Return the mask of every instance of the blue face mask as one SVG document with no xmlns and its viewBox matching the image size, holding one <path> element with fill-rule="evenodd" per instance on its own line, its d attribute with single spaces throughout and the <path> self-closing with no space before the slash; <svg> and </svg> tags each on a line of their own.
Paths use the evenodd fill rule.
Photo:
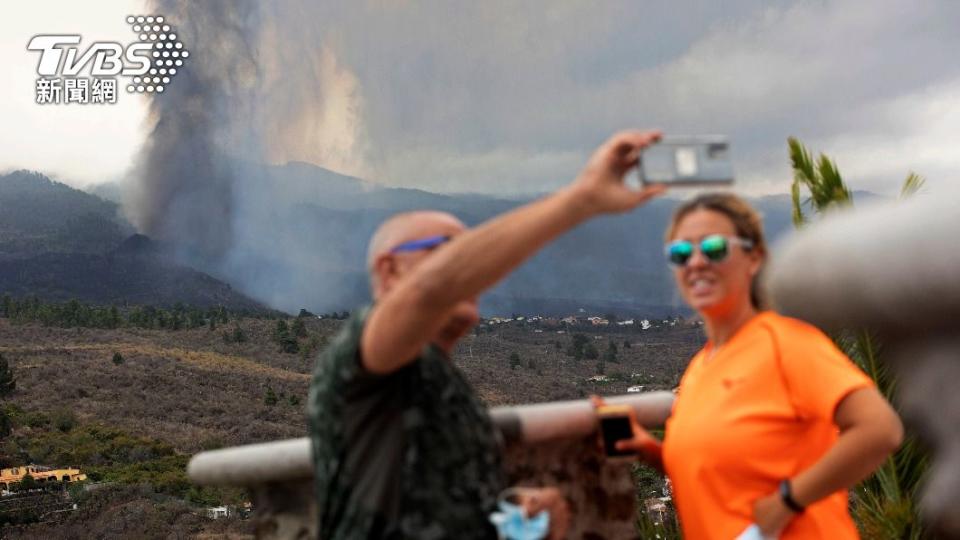
<svg viewBox="0 0 960 540">
<path fill-rule="evenodd" d="M 500 538 L 507 540 L 540 540 L 546 537 L 549 530 L 549 513 L 545 510 L 527 519 L 522 507 L 502 500 L 498 503 L 500 511 L 492 513 L 489 520 L 496 526 Z"/>
</svg>

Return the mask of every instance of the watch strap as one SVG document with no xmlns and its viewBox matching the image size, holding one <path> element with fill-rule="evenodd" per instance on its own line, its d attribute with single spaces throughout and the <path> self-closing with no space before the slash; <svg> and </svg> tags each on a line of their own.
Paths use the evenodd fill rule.
<svg viewBox="0 0 960 540">
<path fill-rule="evenodd" d="M 789 509 L 796 513 L 800 513 L 804 511 L 805 507 L 799 504 L 793 497 L 791 485 L 789 479 L 783 479 L 779 486 L 779 493 L 782 500 Z"/>
</svg>

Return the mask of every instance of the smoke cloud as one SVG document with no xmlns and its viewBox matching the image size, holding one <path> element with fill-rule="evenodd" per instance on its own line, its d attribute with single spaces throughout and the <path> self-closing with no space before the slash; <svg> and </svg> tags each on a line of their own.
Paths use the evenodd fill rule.
<svg viewBox="0 0 960 540">
<path fill-rule="evenodd" d="M 282 185 L 269 168 L 260 165 L 303 161 L 346 174 L 367 175 L 362 144 L 362 103 L 356 78 L 340 64 L 331 49 L 325 45 L 321 26 L 302 4 L 285 3 L 281 6 L 247 0 L 220 0 L 197 2 L 158 0 L 149 5 L 152 12 L 166 17 L 191 56 L 162 94 L 151 94 L 148 136 L 139 156 L 133 180 L 126 196 L 126 213 L 141 231 L 168 244 L 180 260 L 231 281 L 249 293 L 277 307 L 295 309 L 304 299 L 300 293 L 309 272 L 324 269 L 324 253 L 309 253 L 303 242 L 304 231 L 286 215 L 277 215 L 280 201 L 299 197 L 291 186 Z M 312 284 L 321 297 L 323 285 Z"/>
</svg>

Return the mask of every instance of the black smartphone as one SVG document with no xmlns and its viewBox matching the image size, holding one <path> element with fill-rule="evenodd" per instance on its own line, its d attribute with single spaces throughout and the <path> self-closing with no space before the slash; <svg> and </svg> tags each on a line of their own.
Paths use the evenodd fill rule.
<svg viewBox="0 0 960 540">
<path fill-rule="evenodd" d="M 611 457 L 622 456 L 631 456 L 635 454 L 632 450 L 621 451 L 616 449 L 616 442 L 625 439 L 629 439 L 633 438 L 633 433 L 629 417 L 627 411 L 628 406 L 606 406 L 598 408 L 601 434 L 606 455 Z"/>
</svg>

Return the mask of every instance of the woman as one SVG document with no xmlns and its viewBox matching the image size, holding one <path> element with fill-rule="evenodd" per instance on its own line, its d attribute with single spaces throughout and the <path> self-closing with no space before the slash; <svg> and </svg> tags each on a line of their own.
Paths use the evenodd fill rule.
<svg viewBox="0 0 960 540">
<path fill-rule="evenodd" d="M 684 536 L 691 539 L 733 539 L 755 524 L 764 537 L 845 539 L 859 537 L 849 513 L 846 489 L 871 474 L 901 442 L 903 432 L 899 418 L 871 381 L 822 332 L 803 322 L 763 310 L 756 282 L 768 254 L 759 215 L 740 198 L 727 194 L 707 194 L 684 204 L 675 212 L 667 234 L 667 253 L 681 296 L 704 320 L 708 342 L 690 363 L 681 381 L 662 445 L 634 423 L 635 438 L 619 442 L 620 449 L 632 449 L 669 475 Z"/>
</svg>

